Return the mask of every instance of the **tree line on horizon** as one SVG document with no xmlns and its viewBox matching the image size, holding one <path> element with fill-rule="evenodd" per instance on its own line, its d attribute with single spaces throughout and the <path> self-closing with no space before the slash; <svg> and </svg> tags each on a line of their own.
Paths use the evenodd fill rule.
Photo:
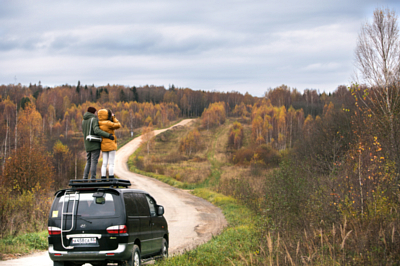
<svg viewBox="0 0 400 266">
<path fill-rule="evenodd" d="M 228 116 L 244 116 L 248 115 L 244 110 L 258 102 L 257 107 L 264 105 L 259 98 L 237 92 L 228 93 L 196 91 L 186 88 L 176 88 L 172 86 L 168 90 L 163 87 L 147 86 L 134 88 L 112 85 L 98 87 L 90 86 L 80 86 L 79 81 L 77 86 L 64 85 L 52 88 L 44 88 L 40 85 L 20 86 L 22 85 L 0 85 L 0 109 L 3 118 L 0 123 L 0 162 L 1 184 L 3 188 L 3 195 L 8 195 L 13 191 L 18 191 L 20 195 L 37 195 L 32 192 L 39 188 L 45 191 L 50 191 L 66 185 L 69 179 L 81 177 L 85 161 L 84 156 L 79 155 L 84 151 L 81 127 L 83 116 L 89 106 L 93 106 L 98 110 L 102 108 L 111 109 L 122 123 L 122 128 L 116 132 L 118 139 L 127 139 L 140 128 L 146 127 L 150 124 L 159 127 L 168 126 L 171 121 L 175 121 L 180 117 L 200 117 L 211 104 L 223 103 L 223 108 L 219 104 L 211 110 L 224 110 Z M 306 90 L 302 95 L 296 90 L 283 85 L 277 88 L 268 90 L 265 95 L 271 105 L 305 106 L 310 114 L 315 115 L 320 114 L 326 97 L 335 98 L 334 95 L 319 94 L 315 91 Z M 3 207 L 11 211 L 13 206 Z M 1 224 L 7 224 L 6 218 Z M 43 166 L 33 171 L 39 165 Z M 27 164 L 18 163 L 22 161 Z"/>
</svg>

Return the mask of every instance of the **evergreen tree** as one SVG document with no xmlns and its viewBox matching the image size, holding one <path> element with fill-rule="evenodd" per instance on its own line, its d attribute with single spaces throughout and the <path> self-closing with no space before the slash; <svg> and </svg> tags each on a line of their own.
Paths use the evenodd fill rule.
<svg viewBox="0 0 400 266">
<path fill-rule="evenodd" d="M 76 88 L 76 91 L 79 95 L 80 91 L 80 82 L 79 80 Z"/>
<path fill-rule="evenodd" d="M 127 102 L 126 96 L 123 89 L 121 89 L 120 92 L 120 101 L 123 102 Z"/>
</svg>

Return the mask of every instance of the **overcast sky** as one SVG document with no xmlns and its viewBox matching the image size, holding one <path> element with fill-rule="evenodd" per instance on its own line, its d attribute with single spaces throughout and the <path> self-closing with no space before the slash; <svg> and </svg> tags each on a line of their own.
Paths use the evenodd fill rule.
<svg viewBox="0 0 400 266">
<path fill-rule="evenodd" d="M 21 83 L 25 85 L 37 83 L 51 87 L 64 84 L 93 84 L 97 86 L 112 84 L 131 86 L 148 85 L 186 87 L 196 90 L 237 91 L 261 97 L 266 90 L 284 84 L 301 92 L 306 88 L 329 92 L 334 91 L 338 85 L 350 85 L 354 69 L 354 51 L 358 33 L 363 23 L 372 19 L 373 10 L 377 7 L 388 7 L 400 14 L 400 1 L 378 0 L 257 0 L 238 1 L 234 0 L 181 0 L 111 1 L 65 0 L 61 1 L 47 0 L 0 0 L 0 84 Z"/>
</svg>

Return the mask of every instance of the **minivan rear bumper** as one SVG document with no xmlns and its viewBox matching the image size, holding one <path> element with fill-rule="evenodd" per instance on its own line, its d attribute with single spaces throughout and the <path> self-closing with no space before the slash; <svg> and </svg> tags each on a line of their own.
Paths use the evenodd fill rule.
<svg viewBox="0 0 400 266">
<path fill-rule="evenodd" d="M 48 251 L 50 258 L 54 261 L 80 261 L 85 262 L 110 260 L 108 261 L 126 260 L 130 258 L 133 247 L 133 243 L 131 244 L 119 244 L 117 249 L 113 250 L 101 251 L 73 251 L 75 250 L 67 251 L 59 251 L 55 250 L 52 244 L 49 245 Z"/>
</svg>

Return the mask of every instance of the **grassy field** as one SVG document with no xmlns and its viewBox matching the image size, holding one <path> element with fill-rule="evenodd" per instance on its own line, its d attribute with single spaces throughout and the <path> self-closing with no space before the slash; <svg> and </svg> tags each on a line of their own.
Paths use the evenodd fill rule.
<svg viewBox="0 0 400 266">
<path fill-rule="evenodd" d="M 221 208 L 228 222 L 228 227 L 219 235 L 214 237 L 208 242 L 192 250 L 164 261 L 159 261 L 156 265 L 249 265 L 257 262 L 262 252 L 259 245 L 259 238 L 258 225 L 262 223 L 260 216 L 258 215 L 232 196 L 236 194 L 229 190 L 229 183 L 233 180 L 243 179 L 249 176 L 249 168 L 234 166 L 230 163 L 230 154 L 227 146 L 229 129 L 233 121 L 228 119 L 223 125 L 209 130 L 201 130 L 198 120 L 186 127 L 180 127 L 163 133 L 157 136 L 155 145 L 149 154 L 143 149 L 139 149 L 129 158 L 128 163 L 131 171 L 153 177 L 178 188 L 193 189 L 192 193 L 207 200 Z M 180 153 L 178 149 L 180 140 L 189 132 L 197 127 L 201 135 L 201 150 L 190 156 Z M 249 130 L 247 126 L 244 130 Z"/>
</svg>

